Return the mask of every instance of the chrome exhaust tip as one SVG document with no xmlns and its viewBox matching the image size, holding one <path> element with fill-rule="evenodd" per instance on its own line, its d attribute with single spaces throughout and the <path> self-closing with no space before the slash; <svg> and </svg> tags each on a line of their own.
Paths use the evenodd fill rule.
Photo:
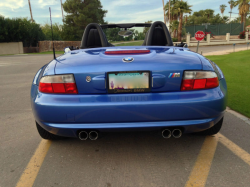
<svg viewBox="0 0 250 187">
<path fill-rule="evenodd" d="M 94 131 L 91 131 L 89 134 L 89 139 L 92 140 L 97 140 L 98 138 L 98 132 Z"/>
<path fill-rule="evenodd" d="M 182 131 L 179 129 L 174 129 L 172 132 L 172 136 L 175 138 L 180 138 L 182 135 Z"/>
<path fill-rule="evenodd" d="M 162 137 L 166 139 L 171 137 L 171 131 L 168 129 L 164 129 L 162 132 Z"/>
<path fill-rule="evenodd" d="M 78 136 L 80 140 L 87 140 L 89 136 L 87 132 L 85 131 L 81 131 Z"/>
</svg>

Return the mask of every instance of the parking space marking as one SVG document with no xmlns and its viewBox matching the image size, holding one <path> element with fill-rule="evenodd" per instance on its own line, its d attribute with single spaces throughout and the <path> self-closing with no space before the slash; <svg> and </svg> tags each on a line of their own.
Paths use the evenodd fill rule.
<svg viewBox="0 0 250 187">
<path fill-rule="evenodd" d="M 230 140 L 221 134 L 219 132 L 217 135 L 211 136 L 206 137 L 191 173 L 187 182 L 186 183 L 185 187 L 205 187 L 207 179 L 211 166 L 217 146 L 218 142 L 220 142 L 246 163 L 250 166 L 250 154 L 241 148 Z M 34 183 L 40 169 L 50 147 L 52 142 L 47 140 L 42 140 L 39 145 L 29 162 L 18 182 L 16 187 L 32 187 Z"/>
<path fill-rule="evenodd" d="M 219 132 L 218 137 L 220 142 L 230 150 L 236 155 L 240 158 L 246 163 L 250 166 L 250 154 L 231 141 L 221 134 Z"/>
<path fill-rule="evenodd" d="M 218 141 L 218 139 L 217 135 L 213 136 L 207 136 L 203 144 L 192 171 L 186 184 L 185 187 L 201 187 L 205 186 L 206 182 L 214 156 L 216 149 Z"/>
<path fill-rule="evenodd" d="M 17 184 L 16 187 L 32 187 L 39 171 L 41 166 L 48 151 L 50 147 L 51 143 L 51 141 L 46 140 L 42 140 L 39 145 L 31 159 L 24 171 Z"/>
</svg>

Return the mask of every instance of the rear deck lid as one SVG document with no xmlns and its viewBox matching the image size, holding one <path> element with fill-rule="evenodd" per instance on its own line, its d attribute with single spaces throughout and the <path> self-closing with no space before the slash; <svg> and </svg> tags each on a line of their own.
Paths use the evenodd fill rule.
<svg viewBox="0 0 250 187">
<path fill-rule="evenodd" d="M 59 58 L 55 68 L 55 74 L 63 74 L 72 73 L 74 74 L 79 93 L 107 93 L 107 73 L 110 72 L 150 71 L 151 85 L 151 92 L 180 91 L 182 76 L 184 70 L 202 70 L 202 65 L 200 60 L 195 53 L 180 48 L 168 47 L 117 47 L 115 48 L 103 48 L 83 50 L 73 51 Z M 89 81 L 86 79 L 88 78 L 92 79 Z"/>
</svg>

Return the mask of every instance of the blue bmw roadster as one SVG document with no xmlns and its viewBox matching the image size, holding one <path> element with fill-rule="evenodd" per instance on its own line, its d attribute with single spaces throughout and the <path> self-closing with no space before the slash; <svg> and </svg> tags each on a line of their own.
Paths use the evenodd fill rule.
<svg viewBox="0 0 250 187">
<path fill-rule="evenodd" d="M 161 22 L 156 22 L 152 24 L 112 24 L 106 25 L 90 24 L 86 27 L 79 50 L 66 50 L 65 54 L 53 60 L 38 71 L 33 81 L 31 89 L 31 103 L 38 131 L 42 138 L 53 140 L 63 137 L 76 137 L 82 140 L 96 140 L 101 132 L 107 131 L 142 130 L 156 130 L 161 132 L 163 138 L 179 138 L 184 133 L 199 133 L 212 136 L 220 131 L 222 124 L 227 102 L 227 85 L 222 72 L 216 64 L 203 56 L 193 52 L 181 44 L 178 46 L 174 46 L 168 30 L 165 24 Z M 142 46 L 116 47 L 109 43 L 102 29 L 113 28 L 120 28 L 124 37 L 129 34 L 129 29 L 134 27 L 150 27 Z"/>
</svg>

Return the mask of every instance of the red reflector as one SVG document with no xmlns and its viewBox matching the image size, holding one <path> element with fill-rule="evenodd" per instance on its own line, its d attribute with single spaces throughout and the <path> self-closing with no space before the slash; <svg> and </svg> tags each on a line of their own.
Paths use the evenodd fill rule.
<svg viewBox="0 0 250 187">
<path fill-rule="evenodd" d="M 108 55 L 112 55 L 127 54 L 145 54 L 150 53 L 150 50 L 122 50 L 120 51 L 107 51 L 104 53 Z"/>
<path fill-rule="evenodd" d="M 52 83 L 52 85 L 54 93 L 65 93 L 65 90 L 64 83 Z"/>
<path fill-rule="evenodd" d="M 40 81 L 39 86 L 39 91 L 45 93 L 53 93 L 53 91 L 52 84 L 50 83 L 41 83 Z"/>
<path fill-rule="evenodd" d="M 194 85 L 193 89 L 204 89 L 206 86 L 206 81 L 208 80 L 204 79 L 196 79 L 194 83 Z"/>
<path fill-rule="evenodd" d="M 214 88 L 219 86 L 219 81 L 217 77 L 215 78 L 207 78 L 206 87 L 207 88 Z"/>
<path fill-rule="evenodd" d="M 181 90 L 183 91 L 188 90 L 192 90 L 194 85 L 194 79 L 185 79 L 187 80 L 183 80 L 182 83 Z"/>
<path fill-rule="evenodd" d="M 41 83 L 40 81 L 39 87 L 39 91 L 45 93 L 61 93 L 74 94 L 78 94 L 77 88 L 75 83 Z"/>
<path fill-rule="evenodd" d="M 78 93 L 77 88 L 75 83 L 64 83 L 65 89 L 67 94 L 68 93 L 77 94 Z"/>
<path fill-rule="evenodd" d="M 181 91 L 191 90 L 204 89 L 215 88 L 219 86 L 219 82 L 217 77 L 215 78 L 199 79 L 184 79 L 182 82 Z"/>
</svg>

